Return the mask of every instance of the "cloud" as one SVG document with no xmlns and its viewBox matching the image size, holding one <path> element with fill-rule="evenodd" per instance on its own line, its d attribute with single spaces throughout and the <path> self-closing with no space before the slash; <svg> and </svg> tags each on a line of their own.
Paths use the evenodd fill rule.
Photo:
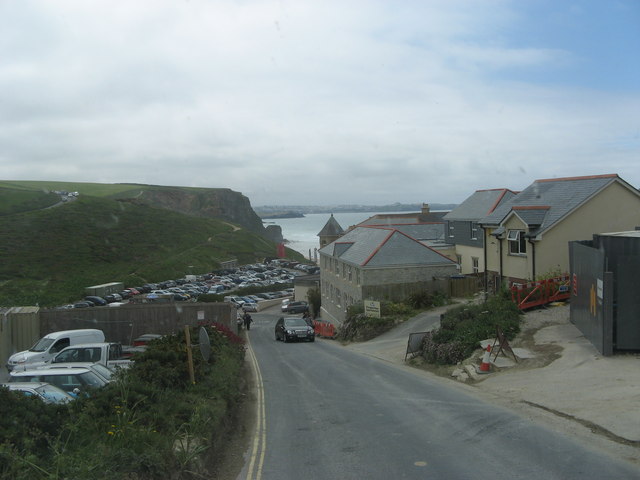
<svg viewBox="0 0 640 480">
<path fill-rule="evenodd" d="M 6 2 L 0 5 L 0 144 L 0 162 L 5 178 L 146 183 L 231 188 L 247 195 L 254 204 L 458 202 L 478 188 L 523 188 L 536 178 L 610 172 L 612 166 L 630 182 L 640 182 L 632 166 L 637 154 L 638 111 L 639 91 L 609 92 L 594 88 L 577 78 L 573 85 L 553 83 L 554 74 L 582 61 L 563 41 L 551 46 L 522 39 L 513 34 L 528 19 L 519 2 L 499 1 L 468 2 L 448 1 L 412 2 L 368 1 L 340 2 L 151 0 L 122 3 L 59 1 Z"/>
</svg>

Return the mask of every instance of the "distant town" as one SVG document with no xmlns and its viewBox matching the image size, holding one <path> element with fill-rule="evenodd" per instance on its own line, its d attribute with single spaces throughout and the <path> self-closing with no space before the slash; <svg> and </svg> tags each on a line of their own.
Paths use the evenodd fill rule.
<svg viewBox="0 0 640 480">
<path fill-rule="evenodd" d="M 409 204 L 395 203 L 388 205 L 330 205 L 312 206 L 290 205 L 274 205 L 256 206 L 252 208 L 260 217 L 265 219 L 276 218 L 299 218 L 306 214 L 331 213 L 376 212 L 374 213 L 395 212 L 413 212 L 420 211 L 422 207 L 422 203 Z M 456 204 L 446 204 L 430 203 L 432 211 L 450 211 L 458 205 Z"/>
</svg>

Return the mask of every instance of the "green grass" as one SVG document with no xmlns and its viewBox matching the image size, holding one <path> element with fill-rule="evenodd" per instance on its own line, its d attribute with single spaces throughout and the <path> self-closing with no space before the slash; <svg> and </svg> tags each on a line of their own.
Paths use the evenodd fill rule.
<svg viewBox="0 0 640 480">
<path fill-rule="evenodd" d="M 84 296 L 85 286 L 120 280 L 128 286 L 135 286 L 142 283 L 182 277 L 191 270 L 196 273 L 204 273 L 219 268 L 219 263 L 236 257 L 240 264 L 254 262 L 265 257 L 275 255 L 275 244 L 244 229 L 235 230 L 227 223 L 214 219 L 198 218 L 160 209 L 102 198 L 82 195 L 77 199 L 55 208 L 0 217 L 0 305 L 5 306 L 38 304 L 42 306 L 53 306 L 71 302 Z M 296 252 L 287 251 L 292 258 L 300 256 Z"/>
<path fill-rule="evenodd" d="M 27 190 L 12 188 L 6 188 L 0 187 L 0 216 L 10 215 L 23 212 L 45 208 L 59 202 L 60 198 L 58 195 L 44 191 L 36 190 Z"/>
<path fill-rule="evenodd" d="M 83 195 L 101 197 L 134 198 L 145 190 L 160 190 L 165 189 L 169 190 L 176 189 L 191 191 L 197 191 L 226 190 L 224 189 L 217 189 L 190 187 L 162 186 L 139 184 L 115 184 L 76 182 L 36 181 L 0 181 L 0 189 L 4 188 L 16 190 L 20 190 L 40 192 L 63 191 L 72 192 L 76 191 Z M 0 208 L 2 204 L 2 199 L 0 199 Z"/>
</svg>

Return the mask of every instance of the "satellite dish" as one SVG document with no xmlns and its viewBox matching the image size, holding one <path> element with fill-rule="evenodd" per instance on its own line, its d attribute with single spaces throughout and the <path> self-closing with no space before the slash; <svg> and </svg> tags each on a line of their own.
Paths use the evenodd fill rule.
<svg viewBox="0 0 640 480">
<path fill-rule="evenodd" d="M 199 331 L 199 343 L 200 351 L 205 362 L 209 361 L 211 353 L 211 348 L 209 336 L 205 328 L 201 327 Z"/>
</svg>

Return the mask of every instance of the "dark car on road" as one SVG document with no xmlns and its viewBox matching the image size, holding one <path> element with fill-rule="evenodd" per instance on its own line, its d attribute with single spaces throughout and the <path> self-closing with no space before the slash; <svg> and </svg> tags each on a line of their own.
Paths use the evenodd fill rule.
<svg viewBox="0 0 640 480">
<path fill-rule="evenodd" d="M 286 312 L 289 313 L 301 313 L 308 312 L 309 308 L 307 302 L 303 301 L 299 301 L 295 302 L 291 302 L 287 305 Z"/>
<path fill-rule="evenodd" d="M 307 340 L 314 343 L 315 337 L 315 333 L 313 328 L 309 326 L 304 319 L 297 317 L 282 317 L 276 322 L 275 329 L 275 340 L 281 340 L 285 343 L 294 340 Z"/>
</svg>

